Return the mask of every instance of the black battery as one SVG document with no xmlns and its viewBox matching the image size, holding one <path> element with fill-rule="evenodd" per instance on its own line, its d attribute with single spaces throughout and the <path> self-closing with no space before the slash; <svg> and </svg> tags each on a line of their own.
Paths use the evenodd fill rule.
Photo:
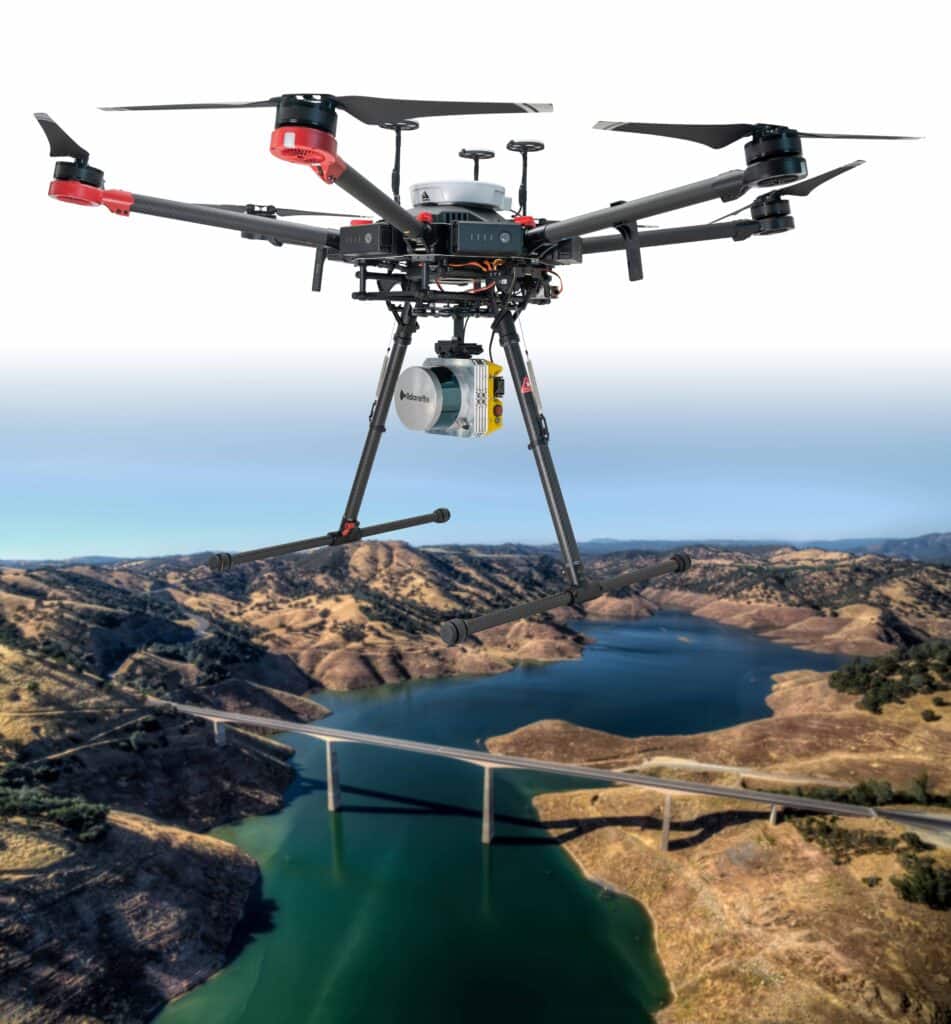
<svg viewBox="0 0 951 1024">
<path fill-rule="evenodd" d="M 345 226 L 340 229 L 340 237 L 339 250 L 341 254 L 365 257 L 394 255 L 406 251 L 402 238 L 391 224 L 384 223 L 371 223 L 373 224 Z"/>
<path fill-rule="evenodd" d="M 451 249 L 454 254 L 502 257 L 521 254 L 524 249 L 524 227 L 509 222 L 491 223 L 472 221 L 456 221 L 452 226 Z"/>
</svg>

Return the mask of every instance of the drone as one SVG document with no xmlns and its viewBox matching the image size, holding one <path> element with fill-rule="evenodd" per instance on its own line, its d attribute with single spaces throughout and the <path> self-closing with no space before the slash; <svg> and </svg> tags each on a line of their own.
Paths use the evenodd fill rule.
<svg viewBox="0 0 951 1024">
<path fill-rule="evenodd" d="M 48 195 L 64 202 L 105 208 L 117 215 L 142 214 L 237 231 L 245 238 L 314 249 L 312 288 L 321 291 L 326 261 L 350 264 L 355 270 L 354 300 L 384 304 L 396 323 L 370 409 L 368 431 L 339 527 L 321 536 L 237 553 L 212 554 L 208 564 L 213 571 L 292 552 L 356 543 L 365 538 L 451 518 L 448 508 L 369 526 L 359 522 L 363 500 L 391 406 L 408 429 L 455 438 L 486 438 L 503 427 L 505 397 L 514 391 L 562 555 L 565 588 L 541 598 L 442 623 L 439 635 L 448 646 L 460 643 L 487 629 L 560 607 L 579 608 L 599 596 L 666 574 L 687 572 L 692 562 L 684 552 L 615 577 L 595 579 L 585 572 L 550 450 L 550 435 L 531 361 L 526 358 L 516 320 L 528 306 L 552 304 L 562 292 L 561 270 L 597 253 L 624 252 L 629 281 L 642 280 L 644 248 L 720 239 L 742 240 L 794 230 L 790 198 L 807 196 L 820 185 L 864 163 L 861 159 L 808 178 L 803 139 L 908 139 L 914 137 L 807 133 L 778 124 L 746 123 L 712 125 L 598 121 L 595 129 L 667 137 L 720 149 L 746 138 L 744 168 L 559 220 L 528 214 L 528 160 L 545 148 L 543 142 L 513 138 L 506 147 L 522 159 L 516 207 L 502 186 L 480 178 L 480 166 L 496 156 L 492 150 L 462 149 L 459 156 L 472 162 L 472 180 L 439 180 L 412 185 L 409 207 L 400 201 L 402 136 L 419 128 L 419 119 L 440 116 L 551 112 L 551 104 L 412 100 L 297 92 L 247 103 L 192 103 L 101 108 L 112 111 L 275 109 L 269 152 L 278 159 L 311 168 L 324 183 L 336 185 L 372 213 L 337 229 L 292 223 L 294 216 L 345 216 L 267 206 L 184 203 L 105 188 L 104 173 L 90 164 L 89 154 L 46 114 L 35 114 L 57 161 Z M 395 135 L 395 153 L 389 196 L 340 156 L 336 140 L 340 111 Z M 754 189 L 764 189 L 748 205 L 707 223 L 675 227 L 646 227 L 645 220 L 712 200 L 733 203 Z M 406 351 L 424 317 L 451 318 L 451 337 L 435 343 L 435 356 L 404 370 Z M 472 318 L 491 322 L 488 359 L 481 345 L 465 339 Z M 509 380 L 491 354 L 497 337 L 507 363 Z"/>
</svg>

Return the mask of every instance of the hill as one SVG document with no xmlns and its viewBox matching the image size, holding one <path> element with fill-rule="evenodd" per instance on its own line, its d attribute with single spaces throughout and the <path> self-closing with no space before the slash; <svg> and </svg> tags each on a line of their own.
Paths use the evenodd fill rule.
<svg viewBox="0 0 951 1024">
<path fill-rule="evenodd" d="M 812 650 L 874 655 L 923 640 L 951 636 L 951 568 L 880 556 L 785 548 L 733 551 L 702 547 L 690 549 L 696 563 L 688 574 L 661 578 L 640 592 L 601 597 L 582 610 L 562 609 L 545 618 L 499 627 L 460 647 L 446 648 L 436 635 L 440 620 L 540 596 L 561 587 L 560 563 L 549 555 L 517 545 L 413 548 L 401 541 L 369 542 L 246 565 L 215 576 L 194 556 L 87 565 L 0 569 L 0 640 L 64 668 L 118 681 L 154 695 L 218 702 L 234 710 L 257 707 L 280 712 L 276 705 L 316 687 L 347 689 L 420 678 L 502 672 L 522 660 L 546 661 L 580 656 L 583 640 L 573 622 L 580 618 L 640 617 L 661 608 L 679 609 L 752 630 L 777 641 Z M 587 558 L 590 573 L 611 576 L 655 559 L 655 554 L 629 550 Z"/>
<path fill-rule="evenodd" d="M 642 591 L 642 596 L 666 608 L 676 608 L 731 625 L 752 629 L 768 638 L 808 650 L 872 656 L 931 638 L 951 638 L 951 567 L 930 565 L 877 555 L 783 548 L 765 553 L 727 552 L 711 549 L 697 551 L 694 567 L 687 574 L 659 579 Z M 631 561 L 628 555 L 610 555 L 595 561 L 600 570 L 608 572 Z"/>
<path fill-rule="evenodd" d="M 951 564 L 951 532 L 942 532 L 901 539 L 891 538 L 820 542 L 814 545 L 833 550 L 880 554 L 888 556 L 938 564 Z"/>
<path fill-rule="evenodd" d="M 768 825 L 768 811 L 727 799 L 700 798 L 673 791 L 670 851 L 659 847 L 662 791 L 619 788 L 542 794 L 533 800 L 540 818 L 587 875 L 611 891 L 627 893 L 645 905 L 653 917 L 656 943 L 676 997 L 658 1016 L 662 1024 L 714 1024 L 726 1019 L 741 1024 L 883 1024 L 887 1021 L 933 1024 L 951 1016 L 951 982 L 946 953 L 951 946 L 951 850 L 934 846 L 947 836 L 908 834 L 884 822 L 789 815 L 777 826 Z M 769 701 L 772 717 L 698 735 L 623 738 L 561 722 L 541 721 L 486 743 L 493 752 L 579 763 L 776 791 L 778 805 L 787 791 L 869 804 L 951 808 L 951 717 L 928 689 L 883 705 L 878 715 L 856 702 L 856 693 L 833 688 L 824 674 L 799 670 L 777 676 Z M 869 675 L 891 678 L 931 671 L 935 687 L 949 691 L 951 646 L 933 645 L 909 658 L 872 663 Z M 822 789 L 801 785 L 804 779 L 823 780 Z"/>
<path fill-rule="evenodd" d="M 870 655 L 951 634 L 951 569 L 881 556 L 777 548 L 734 551 L 695 547 L 693 571 L 642 591 L 601 597 L 584 608 L 491 630 L 465 645 L 446 649 L 436 634 L 441 619 L 536 597 L 561 587 L 560 563 L 546 553 L 520 545 L 413 548 L 401 542 L 370 542 L 243 566 L 215 576 L 195 556 L 0 569 L 0 1020 L 59 1024 L 84 1019 L 137 1019 L 221 966 L 244 910 L 254 902 L 257 868 L 238 850 L 200 834 L 223 821 L 279 808 L 291 775 L 288 747 L 266 736 L 235 730 L 227 747 L 214 746 L 208 728 L 155 709 L 154 697 L 304 720 L 323 716 L 318 690 L 376 686 L 413 679 L 503 672 L 521 661 L 549 661 L 582 656 L 584 618 L 639 618 L 662 608 L 680 608 L 807 648 Z M 894 713 L 892 697 L 921 674 L 895 667 L 845 680 L 853 688 L 867 682 L 885 717 Z M 657 558 L 652 553 L 628 550 L 589 557 L 590 571 L 610 575 Z"/>
</svg>

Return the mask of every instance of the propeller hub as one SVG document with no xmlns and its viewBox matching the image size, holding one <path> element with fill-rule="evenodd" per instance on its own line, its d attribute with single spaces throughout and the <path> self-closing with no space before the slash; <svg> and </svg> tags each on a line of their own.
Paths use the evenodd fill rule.
<svg viewBox="0 0 951 1024">
<path fill-rule="evenodd" d="M 790 212 L 790 203 L 775 193 L 768 193 L 759 197 L 752 203 L 750 214 L 754 220 L 761 220 L 771 218 L 788 216 Z"/>
<path fill-rule="evenodd" d="M 751 218 L 760 224 L 759 234 L 763 235 L 782 232 L 794 228 L 795 223 L 791 213 L 790 203 L 780 195 L 776 193 L 768 193 L 759 197 L 751 204 L 750 211 Z"/>
<path fill-rule="evenodd" d="M 55 164 L 53 178 L 57 181 L 75 181 L 96 189 L 102 189 L 104 185 L 104 174 L 101 170 L 84 163 L 69 161 L 59 161 Z"/>
<path fill-rule="evenodd" d="M 772 187 L 790 183 L 806 176 L 807 165 L 802 153 L 801 139 L 798 133 L 791 129 L 776 126 L 758 125 L 751 141 L 744 146 L 747 168 L 744 178 L 747 184 L 763 187 Z"/>
</svg>

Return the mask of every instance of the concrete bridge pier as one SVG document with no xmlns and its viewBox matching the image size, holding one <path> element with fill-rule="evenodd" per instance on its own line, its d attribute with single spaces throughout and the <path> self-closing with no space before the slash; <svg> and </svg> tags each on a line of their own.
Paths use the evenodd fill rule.
<svg viewBox="0 0 951 1024">
<path fill-rule="evenodd" d="M 672 803 L 670 794 L 665 794 L 663 801 L 663 814 L 662 831 L 660 845 L 661 852 L 667 852 L 669 847 L 669 840 L 671 821 L 671 805 Z"/>
<path fill-rule="evenodd" d="M 340 801 L 339 778 L 336 752 L 333 741 L 325 739 L 326 758 L 327 809 L 331 812 L 336 812 L 339 808 Z"/>
<path fill-rule="evenodd" d="M 487 765 L 482 768 L 484 772 L 483 785 L 483 800 L 482 821 L 481 842 L 486 845 L 491 844 L 494 836 L 494 801 L 493 768 Z"/>
<path fill-rule="evenodd" d="M 782 806 L 773 803 L 770 808 L 769 824 L 773 826 L 777 825 L 783 810 Z"/>
<path fill-rule="evenodd" d="M 221 747 L 225 746 L 227 741 L 227 728 L 224 722 L 219 720 L 212 720 L 214 741 L 216 746 Z"/>
</svg>

